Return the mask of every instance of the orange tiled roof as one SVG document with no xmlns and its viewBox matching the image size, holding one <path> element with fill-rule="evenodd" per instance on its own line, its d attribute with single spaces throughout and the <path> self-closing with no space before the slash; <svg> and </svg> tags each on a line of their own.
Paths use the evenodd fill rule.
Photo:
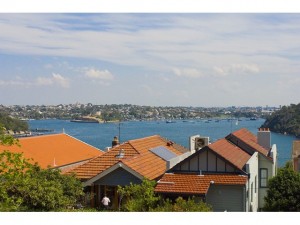
<svg viewBox="0 0 300 225">
<path fill-rule="evenodd" d="M 39 164 L 42 168 L 46 168 L 49 166 L 53 167 L 66 165 L 85 160 L 88 160 L 92 158 L 103 154 L 103 152 L 98 149 L 79 140 L 73 137 L 66 134 L 52 134 L 50 135 L 44 135 L 31 137 L 19 138 L 19 142 L 22 147 L 15 146 L 0 146 L 0 151 L 8 150 L 17 153 L 23 153 L 25 158 L 32 159 Z"/>
<path fill-rule="evenodd" d="M 231 134 L 248 145 L 256 151 L 257 151 L 266 156 L 267 156 L 269 151 L 260 145 L 259 145 L 257 141 L 257 137 L 248 130 L 246 128 L 242 128 L 242 129 L 236 131 Z"/>
<path fill-rule="evenodd" d="M 244 166 L 251 157 L 252 156 L 237 146 L 231 143 L 225 139 L 221 139 L 207 146 L 211 149 L 211 150 L 215 152 L 233 164 L 233 165 L 242 170 Z"/>
<path fill-rule="evenodd" d="M 161 193 L 192 194 L 202 195 L 206 194 L 211 184 L 211 181 L 213 181 L 214 185 L 245 185 L 247 181 L 247 176 L 236 175 L 232 174 L 219 174 L 207 175 L 185 174 L 169 174 L 167 173 L 160 179 L 155 188 L 155 192 Z"/>
<path fill-rule="evenodd" d="M 166 148 L 172 152 L 177 155 L 183 154 L 172 145 L 168 144 L 169 142 L 158 135 L 154 135 L 149 137 L 132 140 L 119 145 L 109 150 L 109 151 L 102 155 L 93 159 L 86 163 L 68 172 L 74 172 L 76 176 L 82 179 L 89 179 L 101 173 L 114 165 L 120 161 L 133 170 L 146 178 L 151 179 L 157 178 L 157 177 L 162 175 L 166 170 L 167 162 L 161 158 L 150 151 L 150 149 L 160 146 L 162 146 Z M 122 148 L 124 151 L 124 157 L 120 159 L 116 157 L 119 153 Z"/>
</svg>

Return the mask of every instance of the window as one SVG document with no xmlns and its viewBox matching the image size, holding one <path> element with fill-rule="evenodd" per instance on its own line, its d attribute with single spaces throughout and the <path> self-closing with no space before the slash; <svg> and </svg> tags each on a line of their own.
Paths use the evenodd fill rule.
<svg viewBox="0 0 300 225">
<path fill-rule="evenodd" d="M 268 169 L 264 168 L 261 168 L 260 171 L 260 187 L 267 187 L 268 173 Z"/>
</svg>

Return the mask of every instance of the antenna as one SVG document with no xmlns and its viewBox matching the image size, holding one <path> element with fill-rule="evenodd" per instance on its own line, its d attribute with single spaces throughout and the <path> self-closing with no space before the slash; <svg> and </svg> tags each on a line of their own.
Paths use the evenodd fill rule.
<svg viewBox="0 0 300 225">
<path fill-rule="evenodd" d="M 119 134 L 119 143 L 121 143 L 121 121 L 119 120 L 118 128 Z"/>
<path fill-rule="evenodd" d="M 65 129 L 63 127 L 62 133 L 65 134 Z"/>
</svg>

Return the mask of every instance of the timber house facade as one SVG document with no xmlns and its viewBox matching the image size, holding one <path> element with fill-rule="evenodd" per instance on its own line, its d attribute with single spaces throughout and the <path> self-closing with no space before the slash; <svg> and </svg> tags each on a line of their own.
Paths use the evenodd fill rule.
<svg viewBox="0 0 300 225">
<path fill-rule="evenodd" d="M 276 145 L 271 146 L 271 132 L 267 129 L 259 129 L 257 137 L 246 129 L 240 129 L 217 141 L 204 147 L 197 151 L 189 157 L 182 161 L 166 172 L 162 178 L 158 181 L 155 191 L 167 197 L 172 198 L 179 196 L 186 196 L 184 197 L 196 196 L 212 206 L 213 211 L 260 211 L 264 204 L 264 197 L 268 188 L 268 179 L 276 175 L 277 163 L 277 150 Z"/>
</svg>

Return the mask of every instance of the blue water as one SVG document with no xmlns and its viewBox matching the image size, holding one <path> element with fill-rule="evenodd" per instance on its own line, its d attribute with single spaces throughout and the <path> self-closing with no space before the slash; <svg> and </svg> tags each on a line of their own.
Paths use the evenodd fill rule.
<svg viewBox="0 0 300 225">
<path fill-rule="evenodd" d="M 102 150 L 110 146 L 114 136 L 120 136 L 120 141 L 123 142 L 128 140 L 140 138 L 157 134 L 188 148 L 189 146 L 189 137 L 198 134 L 210 137 L 210 142 L 214 142 L 218 139 L 222 138 L 234 131 L 244 127 L 246 128 L 256 135 L 258 128 L 263 124 L 264 120 L 260 119 L 253 121 L 244 119 L 236 124 L 236 121 L 221 120 L 217 122 L 214 120 L 208 122 L 204 120 L 177 121 L 174 123 L 167 123 L 164 121 L 133 121 L 118 123 L 105 123 L 101 124 L 93 123 L 76 123 L 65 120 L 35 120 L 29 121 L 30 129 L 47 129 L 54 130 L 54 133 L 61 133 L 64 129 L 66 133 Z M 291 136 L 272 133 L 272 137 L 271 140 L 272 144 L 277 144 L 278 152 L 278 158 L 279 166 L 283 166 L 287 160 L 291 159 L 291 154 L 292 142 L 297 138 Z"/>
</svg>

